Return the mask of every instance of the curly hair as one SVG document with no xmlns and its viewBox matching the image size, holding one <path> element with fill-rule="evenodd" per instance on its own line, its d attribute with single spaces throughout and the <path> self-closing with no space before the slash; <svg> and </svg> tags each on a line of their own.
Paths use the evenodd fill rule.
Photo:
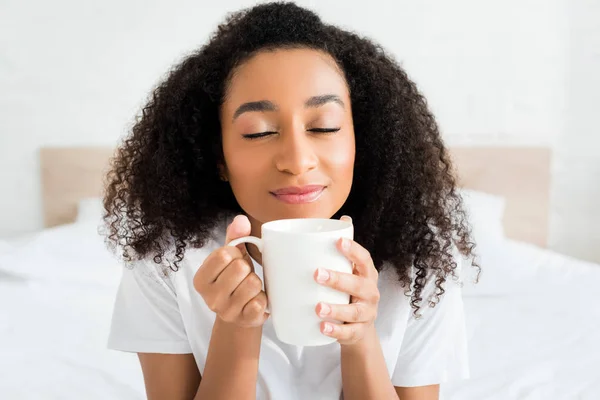
<svg viewBox="0 0 600 400">
<path fill-rule="evenodd" d="M 449 276 L 456 277 L 455 247 L 479 269 L 474 257 L 474 245 L 453 174 L 453 168 L 434 117 L 427 107 L 426 100 L 396 61 L 373 41 L 325 23 L 314 13 L 291 3 L 267 3 L 229 15 L 204 46 L 184 58 L 153 91 L 131 131 L 116 152 L 107 178 L 104 201 L 107 242 L 114 248 L 119 248 L 126 262 L 149 256 L 158 264 L 169 258 L 168 264 L 173 271 L 177 270 L 187 247 L 200 247 L 205 244 L 223 216 L 232 213 L 242 213 L 229 184 L 220 179 L 218 165 L 223 159 L 219 113 L 229 81 L 236 67 L 261 50 L 307 48 L 325 52 L 335 60 L 346 78 L 351 100 L 354 125 L 356 153 L 353 184 L 348 199 L 335 216 L 350 215 L 354 221 L 356 241 L 369 251 L 378 271 L 386 264 L 395 269 L 416 314 L 421 306 L 424 286 L 431 279 L 436 281 L 435 297 L 426 301 L 433 307 L 444 292 L 444 284 Z"/>
</svg>

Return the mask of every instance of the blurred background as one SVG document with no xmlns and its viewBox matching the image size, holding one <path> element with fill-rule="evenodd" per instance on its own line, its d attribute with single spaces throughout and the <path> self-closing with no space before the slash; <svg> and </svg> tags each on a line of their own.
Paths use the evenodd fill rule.
<svg viewBox="0 0 600 400">
<path fill-rule="evenodd" d="M 549 247 L 564 253 L 600 262 L 600 209 L 597 205 L 600 194 L 600 123 L 596 116 L 600 93 L 600 3 L 591 0 L 425 1 L 298 1 L 318 12 L 324 19 L 372 37 L 395 55 L 426 95 L 449 144 L 548 146 L 552 148 L 552 184 Z M 174 62 L 204 42 L 226 13 L 256 3 L 251 1 L 64 1 L 5 1 L 0 1 L 0 172 L 3 184 L 0 200 L 0 238 L 39 229 L 43 225 L 38 158 L 38 150 L 44 146 L 114 145 L 124 134 L 149 92 Z"/>
<path fill-rule="evenodd" d="M 581 314 L 576 319 L 565 296 L 596 291 L 600 259 L 600 121 L 597 116 L 600 92 L 600 2 L 591 0 L 419 1 L 301 1 L 296 2 L 316 11 L 326 21 L 371 37 L 395 56 L 425 95 L 449 147 L 543 149 L 549 154 L 548 193 L 540 205 L 545 219 L 543 243 L 525 239 L 517 258 L 530 260 L 528 270 L 514 259 L 502 261 L 513 266 L 513 273 L 490 269 L 489 277 L 497 277 L 497 287 L 488 281 L 479 292 L 466 292 L 470 335 L 476 355 L 472 364 L 473 386 L 458 384 L 447 388 L 448 399 L 543 399 L 598 398 L 600 374 L 594 372 L 600 355 L 573 343 L 594 345 L 592 338 L 600 333 L 599 325 L 589 325 L 591 311 L 600 308 L 598 297 L 574 299 Z M 143 387 L 135 358 L 102 350 L 119 270 L 108 256 L 94 256 L 98 265 L 112 265 L 101 272 L 82 269 L 86 254 L 98 254 L 101 244 L 90 233 L 93 224 L 65 225 L 50 230 L 45 215 L 42 148 L 114 147 L 128 131 L 154 85 L 165 76 L 170 67 L 206 41 L 227 13 L 256 4 L 252 1 L 148 1 L 0 0 L 0 284 L 0 355 L 0 377 L 0 398 L 72 398 L 61 389 L 77 386 L 74 398 L 142 398 Z M 76 206 L 80 223 L 88 211 L 94 224 L 98 222 L 99 202 L 82 197 Z M 502 341 L 510 342 L 516 358 L 507 359 L 503 350 L 490 345 L 491 332 L 500 328 L 505 329 Z M 487 315 L 508 310 L 527 312 L 520 321 L 492 319 Z M 528 293 L 528 278 L 540 285 L 540 293 Z M 66 255 L 65 243 L 71 243 L 81 256 Z M 522 288 L 518 297 L 503 290 L 510 285 Z M 539 339 L 549 331 L 568 339 Z M 497 381 L 500 358 L 507 377 Z M 52 326 L 56 334 L 40 339 L 47 326 Z M 33 383 L 21 371 L 36 375 Z M 548 320 L 531 320 L 543 313 Z M 84 241 L 74 246 L 73 235 Z M 69 320 L 55 320 L 59 313 Z M 60 266 L 48 266 L 50 258 Z M 69 378 L 76 368 L 77 379 Z M 20 309 L 7 304 L 24 304 Z M 562 387 L 555 381 L 562 375 Z M 548 300 L 539 300 L 542 291 Z"/>
</svg>

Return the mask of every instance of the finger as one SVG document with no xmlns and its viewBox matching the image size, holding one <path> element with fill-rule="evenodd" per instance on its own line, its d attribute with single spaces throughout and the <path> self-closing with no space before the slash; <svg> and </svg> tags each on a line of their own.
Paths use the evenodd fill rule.
<svg viewBox="0 0 600 400">
<path fill-rule="evenodd" d="M 223 247 L 211 253 L 202 264 L 194 276 L 194 285 L 197 290 L 206 285 L 214 283 L 220 275 L 234 259 L 242 259 L 242 255 L 239 249 L 234 247 Z"/>
<path fill-rule="evenodd" d="M 231 296 L 230 299 L 231 308 L 237 313 L 241 313 L 247 304 L 249 302 L 257 296 L 262 290 L 262 282 L 256 273 L 250 273 L 240 284 L 234 291 Z"/>
<path fill-rule="evenodd" d="M 360 276 L 326 269 L 320 268 L 315 273 L 315 279 L 319 284 L 330 287 L 341 292 L 349 294 L 360 299 L 366 299 L 369 297 L 370 283 L 367 279 Z"/>
<path fill-rule="evenodd" d="M 236 258 L 222 272 L 212 286 L 212 289 L 221 293 L 228 298 L 232 296 L 234 292 L 245 279 L 252 273 L 252 269 L 248 262 L 242 258 Z"/>
<path fill-rule="evenodd" d="M 202 295 L 208 307 L 215 312 L 220 312 L 227 309 L 232 294 L 245 278 L 249 274 L 252 272 L 246 261 L 242 258 L 236 258 L 227 266 L 214 282 L 205 283 L 204 289 L 195 287 Z"/>
<path fill-rule="evenodd" d="M 251 235 L 251 225 L 249 220 L 247 216 L 243 215 L 237 215 L 228 227 L 226 232 L 226 236 L 225 243 L 227 244 L 233 240 L 242 237 Z M 247 256 L 247 252 L 246 245 L 242 243 L 236 246 L 241 252 L 243 256 Z"/>
<path fill-rule="evenodd" d="M 262 291 L 244 305 L 242 310 L 242 314 L 245 319 L 251 320 L 255 320 L 259 318 L 259 321 L 264 321 L 270 315 L 266 312 L 267 302 L 267 297 L 264 291 Z"/>
<path fill-rule="evenodd" d="M 376 309 L 368 306 L 368 304 L 361 302 L 354 303 L 345 305 L 340 305 L 323 303 L 319 303 L 316 308 L 317 315 L 320 317 L 348 323 L 367 322 L 374 320 L 376 317 Z"/>
<path fill-rule="evenodd" d="M 251 225 L 249 220 L 247 216 L 239 214 L 232 221 L 227 228 L 226 232 L 226 236 L 225 240 L 226 244 L 233 240 L 241 237 L 250 235 L 251 231 Z"/>
<path fill-rule="evenodd" d="M 362 323 L 338 324 L 329 322 L 321 322 L 320 329 L 322 333 L 330 337 L 336 338 L 339 342 L 352 343 L 357 341 L 364 336 L 363 332 L 366 328 L 368 324 Z"/>
<path fill-rule="evenodd" d="M 341 216 L 340 220 L 342 221 L 346 221 L 352 223 L 352 219 L 351 217 L 347 215 L 342 215 L 344 216 Z"/>
<path fill-rule="evenodd" d="M 355 266 L 356 270 L 360 276 L 369 277 L 378 274 L 374 266 L 370 253 L 362 246 L 353 240 L 346 238 L 340 238 L 337 243 L 338 248 Z"/>
</svg>

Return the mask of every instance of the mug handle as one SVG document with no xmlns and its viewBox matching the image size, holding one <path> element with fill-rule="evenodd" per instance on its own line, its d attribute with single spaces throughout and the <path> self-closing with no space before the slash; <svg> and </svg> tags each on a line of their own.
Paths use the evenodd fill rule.
<svg viewBox="0 0 600 400">
<path fill-rule="evenodd" d="M 226 245 L 234 247 L 242 243 L 249 243 L 253 244 L 258 248 L 261 253 L 263 252 L 263 240 L 260 238 L 252 236 L 247 236 L 239 238 L 238 238 L 231 241 Z"/>
<path fill-rule="evenodd" d="M 231 241 L 226 245 L 229 246 L 234 247 L 242 243 L 249 243 L 253 244 L 258 248 L 261 253 L 263 252 L 263 240 L 260 238 L 252 236 L 247 236 L 239 238 L 238 238 Z M 268 296 L 267 298 L 267 305 L 265 311 L 270 314 L 270 308 L 268 302 Z M 264 268 L 263 270 L 263 275 L 264 273 Z"/>
</svg>

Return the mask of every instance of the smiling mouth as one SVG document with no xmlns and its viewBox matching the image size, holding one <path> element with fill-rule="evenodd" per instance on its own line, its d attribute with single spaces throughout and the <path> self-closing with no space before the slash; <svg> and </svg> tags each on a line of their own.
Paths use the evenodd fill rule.
<svg viewBox="0 0 600 400">
<path fill-rule="evenodd" d="M 317 185 L 310 185 L 312 186 L 299 187 L 293 187 L 281 189 L 271 193 L 274 197 L 283 202 L 289 204 L 304 204 L 313 202 L 319 199 L 322 194 L 326 188 L 325 186 Z"/>
</svg>

